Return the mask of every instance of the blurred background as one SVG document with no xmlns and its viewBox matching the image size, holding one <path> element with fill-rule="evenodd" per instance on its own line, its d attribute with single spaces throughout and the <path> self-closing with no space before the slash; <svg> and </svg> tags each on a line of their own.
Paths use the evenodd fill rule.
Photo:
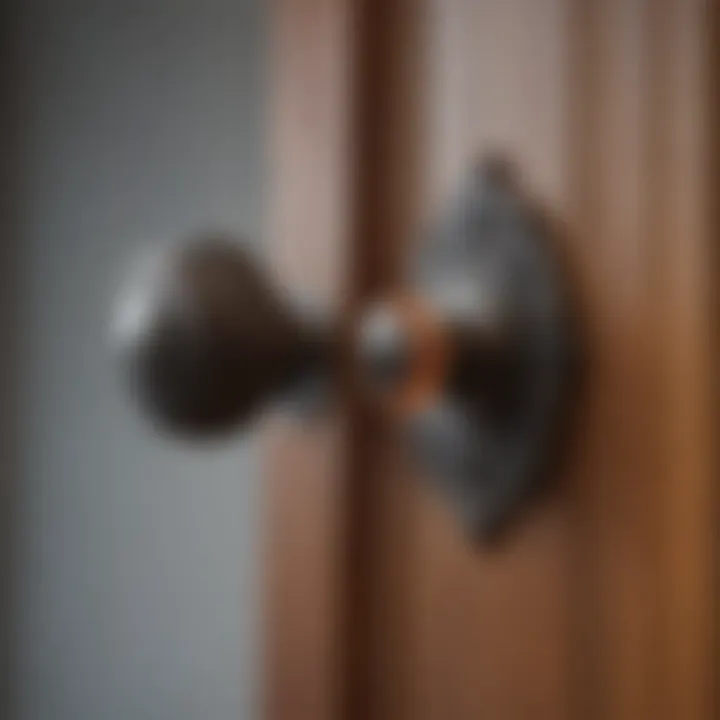
<svg viewBox="0 0 720 720">
<path fill-rule="evenodd" d="M 120 272 L 134 248 L 159 237 L 181 235 L 209 225 L 262 238 L 264 178 L 263 143 L 265 3 L 253 0 L 19 0 L 3 5 L 2 79 L 3 371 L 2 573 L 3 689 L 0 717 L 21 720 L 237 719 L 255 717 L 260 659 L 258 559 L 261 499 L 256 455 L 242 437 L 201 451 L 171 441 L 159 442 L 134 412 L 118 386 L 106 343 L 107 312 Z"/>
</svg>

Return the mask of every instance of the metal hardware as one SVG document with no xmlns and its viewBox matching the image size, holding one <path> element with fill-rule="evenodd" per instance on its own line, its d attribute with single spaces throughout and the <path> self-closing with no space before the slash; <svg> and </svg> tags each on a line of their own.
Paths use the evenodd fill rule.
<svg viewBox="0 0 720 720">
<path fill-rule="evenodd" d="M 302 319 L 266 281 L 246 248 L 223 237 L 201 236 L 184 245 L 164 247 L 142 257 L 122 290 L 116 309 L 111 333 L 133 393 L 154 421 L 174 431 L 198 436 L 221 433 L 249 420 L 264 402 L 275 396 L 293 396 L 305 403 L 310 385 L 317 386 L 317 378 L 325 376 L 330 355 L 325 328 Z"/>
<path fill-rule="evenodd" d="M 415 373 L 420 389 L 407 407 L 400 409 L 402 423 L 421 466 L 447 497 L 471 533 L 488 537 L 504 527 L 541 483 L 543 466 L 550 456 L 559 429 L 571 381 L 570 326 L 564 289 L 548 231 L 538 212 L 523 198 L 506 166 L 494 160 L 473 171 L 456 202 L 421 247 L 411 277 L 412 294 L 426 308 L 424 324 L 431 328 L 414 332 L 396 302 L 383 302 L 368 316 L 360 339 L 370 376 L 386 395 L 398 392 Z M 423 382 L 423 371 L 412 370 L 432 353 L 442 359 L 435 363 L 434 378 Z"/>
<path fill-rule="evenodd" d="M 372 389 L 392 399 L 415 454 L 473 534 L 489 535 L 506 525 L 536 488 L 559 426 L 570 383 L 570 336 L 566 300 L 547 230 L 501 164 L 493 162 L 472 174 L 456 201 L 420 249 L 410 277 L 411 293 L 383 300 L 367 312 L 360 326 L 356 350 Z M 132 389 L 152 417 L 171 429 L 190 434 L 220 433 L 248 420 L 269 397 L 293 395 L 297 404 L 311 404 L 330 374 L 337 337 L 329 323 L 308 323 L 263 279 L 246 249 L 223 238 L 205 237 L 145 257 L 131 276 L 116 308 L 113 334 Z"/>
</svg>

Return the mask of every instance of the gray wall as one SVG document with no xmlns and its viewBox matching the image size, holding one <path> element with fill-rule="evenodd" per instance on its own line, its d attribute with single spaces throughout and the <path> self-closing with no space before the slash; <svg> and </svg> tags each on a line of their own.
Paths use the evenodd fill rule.
<svg viewBox="0 0 720 720">
<path fill-rule="evenodd" d="M 121 266 L 138 241 L 213 225 L 261 235 L 263 189 L 263 80 L 264 2 L 249 0 L 28 0 L 21 2 L 17 36 L 21 132 L 16 183 L 18 364 L 14 598 L 16 713 L 18 720 L 233 720 L 257 717 L 258 653 L 260 481 L 252 448 L 243 440 L 192 450 L 156 437 L 134 413 L 118 387 L 106 349 L 105 331 L 109 305 Z"/>
</svg>

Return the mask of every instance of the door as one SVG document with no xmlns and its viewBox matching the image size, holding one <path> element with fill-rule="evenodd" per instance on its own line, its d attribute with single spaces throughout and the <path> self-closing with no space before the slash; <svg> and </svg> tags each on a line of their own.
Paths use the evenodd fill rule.
<svg viewBox="0 0 720 720">
<path fill-rule="evenodd" d="M 333 417 L 302 428 L 277 418 L 268 432 L 270 530 L 267 545 L 267 714 L 274 718 L 390 718 L 397 720 L 572 718 L 708 720 L 715 717 L 715 399 L 711 370 L 715 151 L 713 72 L 716 9 L 704 0 L 384 0 L 277 1 L 274 14 L 274 262 L 285 278 L 349 320 L 372 297 L 399 287 L 422 230 L 452 194 L 475 157 L 498 151 L 512 159 L 529 191 L 550 215 L 569 269 L 584 350 L 583 383 L 561 460 L 546 490 L 496 544 L 472 544 L 447 503 L 393 439 L 393 421 L 364 407 L 349 367 L 341 371 Z"/>
</svg>

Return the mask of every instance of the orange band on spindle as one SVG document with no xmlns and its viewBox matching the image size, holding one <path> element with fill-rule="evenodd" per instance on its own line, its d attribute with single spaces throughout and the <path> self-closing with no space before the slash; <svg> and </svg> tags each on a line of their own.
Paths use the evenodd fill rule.
<svg viewBox="0 0 720 720">
<path fill-rule="evenodd" d="M 386 399 L 391 412 L 401 415 L 408 415 L 419 411 L 426 407 L 441 393 L 449 371 L 451 360 L 451 345 L 447 330 L 443 325 L 441 317 L 425 302 L 417 296 L 402 294 L 386 300 L 388 309 L 396 314 L 407 334 L 410 351 L 410 362 L 407 374 L 395 389 L 389 392 Z"/>
</svg>

